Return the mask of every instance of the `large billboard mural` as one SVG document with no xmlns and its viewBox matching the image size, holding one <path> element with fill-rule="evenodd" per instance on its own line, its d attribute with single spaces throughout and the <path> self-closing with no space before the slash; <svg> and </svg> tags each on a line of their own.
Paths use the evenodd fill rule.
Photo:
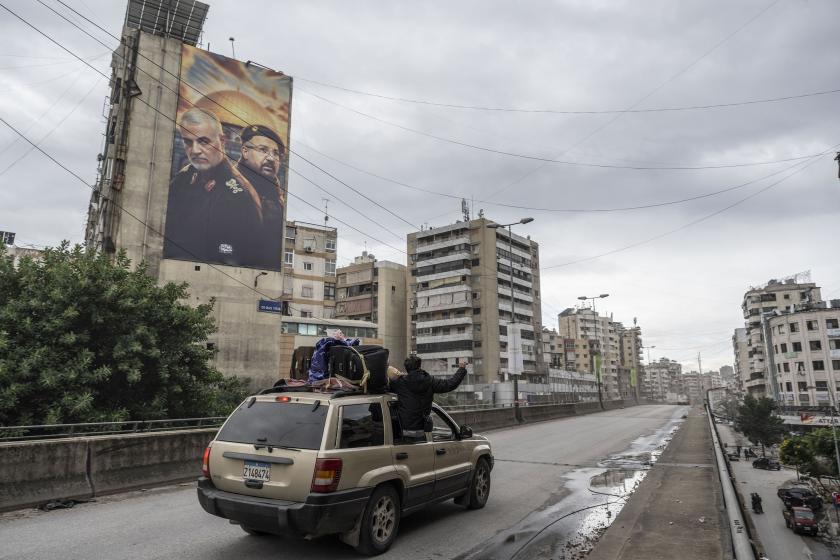
<svg viewBox="0 0 840 560">
<path fill-rule="evenodd" d="M 165 232 L 164 258 L 215 263 L 270 270 L 282 270 L 282 248 L 287 194 L 289 127 L 292 87 L 292 77 L 249 63 L 245 63 L 184 44 L 182 50 L 179 99 Z"/>
</svg>

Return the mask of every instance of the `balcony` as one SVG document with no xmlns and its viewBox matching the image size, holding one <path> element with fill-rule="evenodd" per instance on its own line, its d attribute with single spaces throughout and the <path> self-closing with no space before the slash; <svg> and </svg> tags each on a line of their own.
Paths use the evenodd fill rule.
<svg viewBox="0 0 840 560">
<path fill-rule="evenodd" d="M 835 328 L 831 329 L 826 330 L 828 338 L 840 338 L 840 328 Z"/>
<path fill-rule="evenodd" d="M 840 349 L 831 349 L 830 351 L 829 349 L 829 354 L 830 358 L 835 359 L 840 359 Z"/>
</svg>

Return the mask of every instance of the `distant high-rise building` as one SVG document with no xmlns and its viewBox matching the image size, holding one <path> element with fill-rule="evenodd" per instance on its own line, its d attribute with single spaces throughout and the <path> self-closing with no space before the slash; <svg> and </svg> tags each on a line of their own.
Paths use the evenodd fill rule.
<svg viewBox="0 0 840 560">
<path fill-rule="evenodd" d="M 750 358 L 749 354 L 750 350 L 748 343 L 747 328 L 736 328 L 733 333 L 732 340 L 734 356 L 734 368 L 736 379 L 740 392 L 744 392 L 746 388 L 746 384 L 750 379 Z"/>
<path fill-rule="evenodd" d="M 284 300 L 288 303 L 287 315 L 293 317 L 328 319 L 335 318 L 336 298 L 336 288 L 337 230 L 331 227 L 298 221 L 287 221 L 285 231 L 284 278 Z"/>
<path fill-rule="evenodd" d="M 590 308 L 568 308 L 559 314 L 559 334 L 565 338 L 588 341 L 588 354 L 590 359 L 588 364 L 579 359 L 578 363 L 581 370 L 597 374 L 600 370 L 602 398 L 610 400 L 622 398 L 622 389 L 619 382 L 619 375 L 622 364 L 622 349 L 620 333 L 623 329 L 620 323 L 614 322 Z M 629 389 L 629 367 L 623 385 Z"/>
<path fill-rule="evenodd" d="M 412 233 L 408 235 L 409 283 L 409 349 L 423 358 L 424 368 L 434 375 L 450 375 L 461 358 L 472 363 L 471 383 L 488 383 L 510 379 L 511 361 L 522 366 L 522 381 L 536 382 L 541 377 L 542 359 L 539 259 L 539 244 L 515 232 L 510 236 L 507 229 L 488 228 L 492 221 L 480 218 Z M 515 300 L 511 302 L 511 277 Z M 512 305 L 515 311 L 515 320 L 512 324 Z"/>
<path fill-rule="evenodd" d="M 664 401 L 674 397 L 679 394 L 682 388 L 679 383 L 682 371 L 682 367 L 680 363 L 664 357 L 649 364 L 646 368 L 646 381 L 647 393 L 652 399 Z"/>
<path fill-rule="evenodd" d="M 377 324 L 378 335 L 389 352 L 389 363 L 402 370 L 408 345 L 407 337 L 406 266 L 388 261 L 379 261 L 365 251 L 361 256 L 355 258 L 352 264 L 337 269 L 337 283 L 336 318 L 369 321 Z"/>
<path fill-rule="evenodd" d="M 773 396 L 776 379 L 767 375 L 769 364 L 773 357 L 767 357 L 763 320 L 775 312 L 787 312 L 804 303 L 812 303 L 821 301 L 820 288 L 808 278 L 797 277 L 780 280 L 771 280 L 762 286 L 753 287 L 744 294 L 741 308 L 745 321 L 748 364 L 747 371 L 741 373 L 746 391 L 755 396 Z"/>
</svg>

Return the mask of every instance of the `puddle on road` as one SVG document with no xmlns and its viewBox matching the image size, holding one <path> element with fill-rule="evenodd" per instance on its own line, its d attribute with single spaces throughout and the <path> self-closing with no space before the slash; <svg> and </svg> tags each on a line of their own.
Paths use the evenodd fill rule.
<svg viewBox="0 0 840 560">
<path fill-rule="evenodd" d="M 461 556 L 457 560 L 521 560 L 530 559 L 581 560 L 590 552 L 645 477 L 647 472 L 658 459 L 682 422 L 681 415 L 675 415 L 667 424 L 653 434 L 637 438 L 624 453 L 614 455 L 598 462 L 598 468 L 580 468 L 568 473 L 560 494 L 553 496 L 543 508 L 532 513 L 514 528 L 501 532 L 486 545 Z"/>
</svg>

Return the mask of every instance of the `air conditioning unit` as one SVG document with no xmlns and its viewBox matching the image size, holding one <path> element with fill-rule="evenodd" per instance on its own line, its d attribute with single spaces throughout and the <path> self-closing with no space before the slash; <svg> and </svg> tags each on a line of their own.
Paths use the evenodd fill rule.
<svg viewBox="0 0 840 560">
<path fill-rule="evenodd" d="M 311 247 L 305 247 L 305 249 L 304 249 L 306 253 L 313 253 L 314 251 L 315 250 Z"/>
</svg>

